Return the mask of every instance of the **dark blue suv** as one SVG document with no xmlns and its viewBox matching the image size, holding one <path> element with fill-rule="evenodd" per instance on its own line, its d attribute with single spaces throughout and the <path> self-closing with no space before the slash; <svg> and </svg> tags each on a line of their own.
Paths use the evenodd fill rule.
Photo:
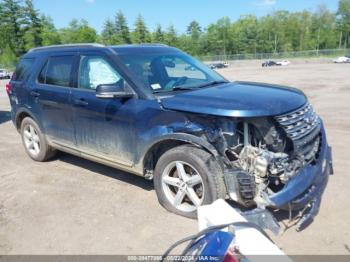
<svg viewBox="0 0 350 262">
<path fill-rule="evenodd" d="M 176 48 L 160 45 L 132 45 L 107 47 L 94 44 L 55 46 L 34 49 L 23 56 L 7 89 L 12 107 L 12 119 L 22 138 L 25 149 L 29 156 L 36 161 L 44 161 L 54 156 L 57 149 L 154 180 L 154 186 L 160 202 L 167 209 L 183 216 L 194 217 L 198 206 L 210 203 L 219 198 L 229 198 L 246 207 L 272 207 L 303 210 L 311 218 L 317 213 L 322 193 L 332 170 L 331 155 L 322 121 L 316 114 L 303 93 L 296 89 L 267 84 L 246 82 L 230 82 L 217 73 Z"/>
</svg>

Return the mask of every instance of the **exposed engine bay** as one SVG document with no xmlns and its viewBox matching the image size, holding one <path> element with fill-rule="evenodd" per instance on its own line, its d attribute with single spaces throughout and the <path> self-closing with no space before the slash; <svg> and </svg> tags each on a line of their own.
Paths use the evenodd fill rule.
<svg viewBox="0 0 350 262">
<path fill-rule="evenodd" d="M 220 131 L 216 132 L 208 137 L 216 146 L 223 157 L 226 165 L 229 170 L 225 177 L 226 184 L 230 197 L 234 200 L 247 207 L 255 205 L 262 207 L 269 206 L 268 196 L 277 192 L 283 189 L 290 179 L 297 175 L 299 170 L 307 164 L 313 164 L 317 159 L 321 141 L 320 124 L 319 118 L 315 113 L 310 105 L 308 104 L 302 108 L 286 115 L 270 118 L 257 118 L 245 119 L 239 122 L 232 121 L 232 123 L 223 122 L 220 127 Z"/>
</svg>

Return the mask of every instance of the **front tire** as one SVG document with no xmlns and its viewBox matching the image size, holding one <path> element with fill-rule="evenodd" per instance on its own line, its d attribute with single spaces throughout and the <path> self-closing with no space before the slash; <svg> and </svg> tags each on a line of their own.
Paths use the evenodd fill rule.
<svg viewBox="0 0 350 262">
<path fill-rule="evenodd" d="M 42 132 L 36 122 L 30 117 L 23 118 L 21 125 L 21 131 L 22 141 L 27 154 L 34 160 L 39 162 L 43 162 L 48 160 L 55 155 L 56 151 L 51 148 L 48 144 Z"/>
<path fill-rule="evenodd" d="M 190 145 L 184 145 L 172 149 L 163 154 L 157 163 L 154 174 L 154 185 L 160 204 L 169 211 L 182 216 L 193 218 L 197 218 L 197 208 L 202 205 L 210 204 L 218 199 L 226 197 L 226 191 L 224 183 L 223 174 L 222 170 L 213 156 L 206 151 L 197 147 Z"/>
</svg>

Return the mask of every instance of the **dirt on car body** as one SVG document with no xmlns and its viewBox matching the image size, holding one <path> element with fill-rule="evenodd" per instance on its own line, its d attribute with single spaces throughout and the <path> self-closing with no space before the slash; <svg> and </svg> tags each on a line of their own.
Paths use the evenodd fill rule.
<svg viewBox="0 0 350 262">
<path fill-rule="evenodd" d="M 51 162 L 43 164 L 35 163 L 27 158 L 20 144 L 20 140 L 8 118 L 9 102 L 4 90 L 5 81 L 1 81 L 0 93 L 0 131 L 1 135 L 0 162 L 1 168 L 0 195 L 5 212 L 0 212 L 7 222 L 0 227 L 0 253 L 7 254 L 160 254 L 174 241 L 197 231 L 197 222 L 167 213 L 160 207 L 152 190 L 152 184 L 138 177 L 71 156 L 61 154 Z M 333 145 L 335 174 L 331 179 L 323 197 L 320 213 L 314 223 L 301 234 L 289 229 L 274 241 L 289 254 L 348 254 L 350 230 L 348 222 L 350 218 L 349 204 L 346 200 L 350 182 L 345 176 L 350 167 L 347 160 L 350 151 L 347 146 L 350 141 L 349 111 L 350 89 L 347 83 L 349 65 L 335 65 L 331 63 L 319 63 L 315 60 L 304 63 L 303 61 L 292 61 L 291 66 L 280 68 L 262 68 L 260 61 L 232 63 L 230 67 L 219 71 L 228 79 L 281 84 L 299 88 L 308 95 L 317 112 L 324 120 L 327 130 L 329 143 Z"/>
</svg>

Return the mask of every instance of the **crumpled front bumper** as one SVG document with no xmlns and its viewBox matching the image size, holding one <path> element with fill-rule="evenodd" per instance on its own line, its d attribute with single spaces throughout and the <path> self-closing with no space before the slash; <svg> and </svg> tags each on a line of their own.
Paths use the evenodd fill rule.
<svg viewBox="0 0 350 262">
<path fill-rule="evenodd" d="M 296 225 L 296 230 L 301 231 L 311 223 L 316 215 L 318 214 L 321 202 L 322 196 L 328 182 L 329 175 L 333 175 L 332 150 L 327 142 L 326 133 L 322 122 L 322 141 L 318 159 L 314 165 L 307 165 L 293 178 L 288 182 L 282 190 L 268 197 L 269 206 L 274 208 L 285 209 L 291 211 L 299 210 L 298 221 Z"/>
<path fill-rule="evenodd" d="M 301 230 L 311 223 L 318 212 L 321 203 L 321 199 L 328 181 L 329 175 L 333 174 L 332 151 L 327 142 L 326 134 L 322 121 L 321 124 L 321 132 L 322 134 L 321 145 L 318 157 L 316 163 L 312 165 L 310 164 L 301 169 L 297 175 L 290 179 L 283 189 L 276 193 L 269 195 L 265 194 L 262 200 L 264 204 L 258 204 L 258 208 L 247 212 L 241 213 L 250 221 L 258 224 L 275 232 L 278 231 L 279 226 L 272 214 L 264 208 L 267 207 L 291 211 L 299 211 L 297 227 L 297 231 Z M 235 189 L 232 185 L 231 181 L 232 175 L 228 173 L 225 177 L 227 187 L 231 199 L 236 200 L 231 196 L 235 196 Z"/>
<path fill-rule="evenodd" d="M 333 174 L 332 155 L 332 151 L 328 144 L 324 127 L 322 123 L 322 141 L 318 159 L 314 165 L 307 165 L 293 178 L 288 182 L 282 190 L 269 196 L 269 206 L 283 209 L 292 208 L 292 210 L 297 210 L 302 209 L 312 201 L 321 201 L 321 197 L 327 184 L 329 175 Z"/>
</svg>

